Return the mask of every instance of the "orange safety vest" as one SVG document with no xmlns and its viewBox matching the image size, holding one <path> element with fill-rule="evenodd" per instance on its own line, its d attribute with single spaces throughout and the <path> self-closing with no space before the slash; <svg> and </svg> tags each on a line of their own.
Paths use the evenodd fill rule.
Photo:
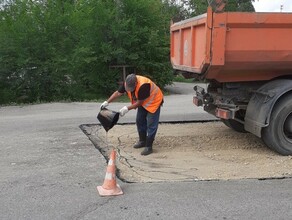
<svg viewBox="0 0 292 220">
<path fill-rule="evenodd" d="M 153 82 L 149 79 L 145 77 L 137 75 L 136 74 L 137 80 L 137 84 L 134 92 L 136 97 L 138 97 L 138 92 L 140 88 L 143 84 L 148 83 L 150 84 L 150 96 L 143 101 L 142 105 L 147 111 L 151 113 L 155 113 L 162 103 L 163 98 L 163 94 L 159 87 Z M 131 92 L 128 92 L 127 90 L 127 94 L 133 105 L 135 102 L 136 101 L 132 99 L 132 97 Z"/>
</svg>

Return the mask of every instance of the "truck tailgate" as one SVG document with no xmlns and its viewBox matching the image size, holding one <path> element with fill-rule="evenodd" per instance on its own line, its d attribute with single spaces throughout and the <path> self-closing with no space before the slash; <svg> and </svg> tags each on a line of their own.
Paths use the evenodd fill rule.
<svg viewBox="0 0 292 220">
<path fill-rule="evenodd" d="M 213 13 L 211 8 L 209 8 L 206 14 L 176 23 L 171 26 L 171 62 L 174 69 L 198 74 L 201 78 L 214 79 L 220 82 L 227 82 L 261 80 L 268 80 L 279 76 L 292 75 L 292 45 L 291 41 L 292 31 L 292 13 L 258 13 L 236 12 Z"/>
</svg>

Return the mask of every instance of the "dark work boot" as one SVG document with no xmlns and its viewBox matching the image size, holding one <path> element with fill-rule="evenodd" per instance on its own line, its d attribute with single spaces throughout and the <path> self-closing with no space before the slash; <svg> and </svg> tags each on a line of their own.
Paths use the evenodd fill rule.
<svg viewBox="0 0 292 220">
<path fill-rule="evenodd" d="M 142 152 L 141 151 L 141 155 L 145 155 L 144 156 L 151 154 L 153 152 L 152 147 L 154 139 L 152 138 L 147 138 L 146 141 L 146 146 Z"/>
<path fill-rule="evenodd" d="M 137 149 L 137 148 L 141 148 L 146 146 L 146 133 L 142 132 L 139 132 L 139 140 L 133 147 Z"/>
</svg>

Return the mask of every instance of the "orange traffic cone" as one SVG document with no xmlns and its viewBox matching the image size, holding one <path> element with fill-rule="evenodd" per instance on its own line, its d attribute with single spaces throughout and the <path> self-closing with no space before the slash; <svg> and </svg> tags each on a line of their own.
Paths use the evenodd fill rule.
<svg viewBox="0 0 292 220">
<path fill-rule="evenodd" d="M 111 153 L 107 168 L 104 182 L 102 186 L 97 186 L 97 190 L 98 190 L 100 196 L 107 196 L 122 195 L 123 193 L 120 187 L 116 182 L 116 177 L 115 173 L 116 169 L 115 164 L 116 155 L 116 151 L 114 149 Z"/>
</svg>

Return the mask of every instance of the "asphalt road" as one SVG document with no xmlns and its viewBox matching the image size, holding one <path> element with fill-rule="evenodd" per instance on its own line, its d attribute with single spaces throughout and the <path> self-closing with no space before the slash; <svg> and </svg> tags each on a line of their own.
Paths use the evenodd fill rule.
<svg viewBox="0 0 292 220">
<path fill-rule="evenodd" d="M 96 186 L 103 183 L 107 164 L 105 160 L 79 128 L 80 124 L 97 124 L 96 117 L 100 103 L 51 103 L 36 105 L 0 107 L 0 116 L 0 219 L 119 219 L 291 219 L 292 213 L 292 179 L 256 180 L 193 182 L 175 182 L 130 184 L 118 181 L 125 194 L 121 196 L 102 198 L 97 193 Z M 214 118 L 192 105 L 192 94 L 183 92 L 165 97 L 165 103 L 161 113 L 161 121 L 213 120 Z M 135 111 L 131 111 L 121 119 L 121 123 L 134 121 Z M 116 110 L 122 107 L 124 103 L 112 103 L 109 108 Z M 174 86 L 183 87 L 182 91 L 191 85 L 178 84 Z"/>
</svg>

